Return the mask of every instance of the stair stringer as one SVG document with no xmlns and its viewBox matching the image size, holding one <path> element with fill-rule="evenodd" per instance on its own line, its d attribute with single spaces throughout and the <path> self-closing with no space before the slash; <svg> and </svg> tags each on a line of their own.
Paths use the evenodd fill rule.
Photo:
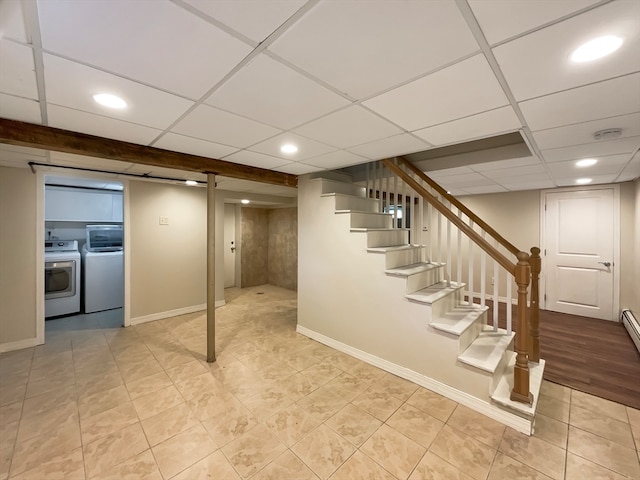
<svg viewBox="0 0 640 480">
<path fill-rule="evenodd" d="M 329 193 L 321 178 L 310 180 L 300 177 L 298 203 L 299 233 L 298 331 L 371 363 L 385 364 L 387 370 L 418 382 L 474 409 L 482 412 L 527 434 L 531 433 L 531 418 L 523 418 L 506 411 L 491 401 L 490 397 L 499 372 L 489 375 L 459 361 L 460 347 L 456 336 L 438 331 L 428 325 L 432 322 L 432 307 L 406 299 L 407 281 L 387 273 L 386 255 L 368 253 L 366 235 L 361 232 L 353 232 L 352 215 L 347 212 L 336 214 L 335 198 L 321 195 Z M 361 228 L 368 215 L 358 212 L 353 215 Z M 349 191 L 349 187 L 340 187 L 341 192 Z M 448 334 L 452 340 L 443 341 Z"/>
</svg>

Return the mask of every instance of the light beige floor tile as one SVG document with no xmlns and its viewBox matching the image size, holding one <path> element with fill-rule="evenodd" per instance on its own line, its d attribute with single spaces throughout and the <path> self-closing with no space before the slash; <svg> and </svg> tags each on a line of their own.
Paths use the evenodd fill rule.
<svg viewBox="0 0 640 480">
<path fill-rule="evenodd" d="M 317 358 L 300 351 L 294 352 L 286 352 L 278 354 L 278 359 L 290 367 L 299 372 L 306 369 L 320 362 Z"/>
<path fill-rule="evenodd" d="M 296 401 L 303 397 L 308 395 L 321 386 L 322 385 L 309 377 L 301 373 L 298 373 L 290 377 L 284 381 L 279 382 L 279 385 L 286 389 L 289 393 L 290 397 L 294 398 Z"/>
<path fill-rule="evenodd" d="M 110 370 L 107 372 L 89 376 L 89 375 L 81 377 L 76 376 L 76 391 L 79 397 L 80 396 L 90 395 L 117 387 L 124 384 L 122 377 L 117 367 L 115 370 Z"/>
<path fill-rule="evenodd" d="M 133 399 L 133 403 L 140 419 L 145 419 L 153 416 L 165 410 L 183 403 L 184 399 L 173 384 L 158 391 L 138 397 Z"/>
<path fill-rule="evenodd" d="M 251 477 L 251 480 L 317 480 L 318 478 L 298 457 L 289 450 L 288 450 L 261 470 Z"/>
<path fill-rule="evenodd" d="M 543 380 L 540 391 L 540 395 L 545 395 L 570 404 L 571 394 L 571 388 L 555 383 Z"/>
<path fill-rule="evenodd" d="M 39 414 L 23 418 L 20 422 L 20 426 L 17 437 L 19 443 L 47 432 L 54 430 L 61 425 L 78 423 L 78 409 L 76 403 L 67 403 L 59 409 L 51 409 Z"/>
<path fill-rule="evenodd" d="M 640 467 L 636 451 L 622 446 L 608 440 L 572 426 L 570 426 L 569 430 L 568 451 L 589 460 L 617 473 L 628 476 L 632 478 L 640 478 Z"/>
<path fill-rule="evenodd" d="M 327 355 L 323 357 L 323 361 L 340 369 L 347 372 L 355 367 L 360 364 L 360 360 L 348 355 L 337 351 L 333 351 Z"/>
<path fill-rule="evenodd" d="M 0 387 L 0 406 L 3 406 L 18 402 L 22 402 L 25 397 L 26 387 L 26 383 L 21 385 L 5 386 Z"/>
<path fill-rule="evenodd" d="M 151 355 L 148 357 L 141 361 L 134 361 L 120 362 L 118 363 L 123 379 L 128 382 L 149 376 L 163 371 L 162 367 L 156 359 Z"/>
<path fill-rule="evenodd" d="M 361 361 L 347 372 L 354 376 L 371 385 L 380 380 L 388 373 L 385 371 Z"/>
<path fill-rule="evenodd" d="M 566 449 L 568 436 L 568 424 L 559 421 L 541 414 L 537 414 L 535 418 L 535 427 L 534 436 L 563 449 Z"/>
<path fill-rule="evenodd" d="M 83 395 L 78 398 L 78 405 L 81 418 L 86 418 L 116 407 L 122 404 L 131 402 L 131 400 L 124 385 L 121 385 L 104 391 Z"/>
<path fill-rule="evenodd" d="M 168 439 L 152 448 L 160 470 L 164 478 L 170 478 L 196 463 L 217 450 L 217 446 L 201 424 L 198 424 L 193 427 Z"/>
<path fill-rule="evenodd" d="M 357 447 L 360 447 L 382 424 L 382 422 L 363 410 L 352 404 L 348 404 L 340 410 L 326 421 L 326 425 L 331 428 Z"/>
<path fill-rule="evenodd" d="M 236 398 L 226 390 L 203 391 L 197 394 L 193 399 L 188 402 L 190 406 L 195 412 L 197 417 L 202 421 L 219 415 L 227 410 L 235 407 L 239 402 Z"/>
<path fill-rule="evenodd" d="M 0 479 L 4 480 L 9 477 L 10 469 L 12 458 L 13 449 L 5 449 L 7 450 L 0 449 Z"/>
<path fill-rule="evenodd" d="M 566 475 L 565 480 L 622 480 L 628 477 L 616 473 L 590 461 L 574 454 L 568 453 L 567 458 Z"/>
<path fill-rule="evenodd" d="M 543 395 L 539 396 L 537 412 L 546 416 L 565 423 L 569 422 L 570 403 L 563 401 L 551 396 Z"/>
<path fill-rule="evenodd" d="M 323 421 L 327 419 L 347 404 L 347 400 L 341 397 L 325 387 L 321 387 L 300 400 L 296 403 L 321 421 Z"/>
<path fill-rule="evenodd" d="M 358 478 L 376 480 L 396 480 L 396 477 L 387 471 L 374 461 L 360 451 L 356 451 L 330 478 L 333 480 L 352 480 Z"/>
<path fill-rule="evenodd" d="M 81 418 L 81 431 L 83 444 L 86 445 L 105 436 L 113 434 L 127 426 L 135 424 L 139 421 L 136 411 L 131 402 L 127 402 L 111 409 L 86 418 Z"/>
<path fill-rule="evenodd" d="M 599 397 L 575 390 L 571 394 L 571 407 L 575 406 L 596 412 L 597 414 L 607 416 L 623 422 L 628 422 L 628 418 L 625 406 Z"/>
<path fill-rule="evenodd" d="M 409 438 L 426 448 L 430 446 L 444 425 L 443 422 L 427 414 L 408 404 L 404 404 L 387 420 L 387 424 Z"/>
<path fill-rule="evenodd" d="M 350 402 L 360 408 L 366 411 L 375 417 L 384 422 L 403 404 L 402 400 L 380 391 L 375 391 L 367 390 Z"/>
<path fill-rule="evenodd" d="M 418 387 L 419 386 L 414 383 L 387 372 L 384 376 L 370 387 L 368 391 L 385 392 L 405 402 L 411 395 L 417 391 Z"/>
<path fill-rule="evenodd" d="M 275 413 L 289 405 L 294 403 L 292 398 L 288 396 L 288 392 L 284 389 L 277 386 L 266 388 L 266 389 L 242 401 L 242 402 L 252 413 L 259 421 L 263 421 Z"/>
<path fill-rule="evenodd" d="M 164 369 L 168 369 L 183 365 L 194 360 L 193 356 L 187 349 L 181 348 L 180 350 L 176 350 L 160 355 L 156 355 L 157 360 Z"/>
<path fill-rule="evenodd" d="M 44 394 L 26 399 L 24 403 L 23 416 L 27 417 L 40 414 L 48 410 L 55 408 L 60 408 L 64 407 L 68 404 L 72 403 L 77 405 L 77 397 L 74 385 L 72 384 Z"/>
<path fill-rule="evenodd" d="M 409 478 L 409 480 L 473 480 L 472 478 L 441 458 L 429 451 L 424 456 Z"/>
<path fill-rule="evenodd" d="M 592 433 L 629 448 L 635 448 L 630 423 L 620 421 L 613 418 L 594 411 L 585 409 L 576 405 L 572 405 L 570 415 L 570 425 Z"/>
<path fill-rule="evenodd" d="M 35 467 L 16 476 L 10 477 L 14 480 L 85 480 L 85 473 L 81 448 L 77 448 L 69 452 L 56 456 L 45 462 Z"/>
<path fill-rule="evenodd" d="M 155 374 L 148 376 L 126 383 L 126 386 L 130 396 L 132 399 L 155 392 L 172 385 L 173 383 L 169 376 L 164 372 L 160 372 Z"/>
<path fill-rule="evenodd" d="M 280 442 L 276 436 L 265 426 L 260 424 L 234 440 L 222 448 L 222 452 L 242 478 L 248 478 L 280 455 L 286 450 L 286 446 Z"/>
<path fill-rule="evenodd" d="M 265 425 L 273 431 L 276 435 L 286 446 L 290 447 L 308 433 L 319 425 L 321 422 L 305 410 L 297 405 L 293 404 L 276 413 L 265 421 Z"/>
<path fill-rule="evenodd" d="M 326 384 L 325 388 L 335 393 L 346 400 L 351 401 L 364 392 L 368 387 L 367 383 L 361 379 L 358 378 L 345 372 L 341 374 Z"/>
<path fill-rule="evenodd" d="M 195 414 L 186 403 L 182 403 L 150 417 L 143 419 L 141 423 L 149 444 L 154 446 L 172 437 L 177 434 L 189 429 L 198 424 L 198 419 Z"/>
<path fill-rule="evenodd" d="M 54 366 L 56 369 L 59 365 L 63 365 L 64 367 L 73 369 L 73 364 L 72 366 L 73 358 L 71 348 L 70 338 L 67 347 L 64 351 L 38 355 L 34 354 L 31 365 L 31 370 L 32 374 L 37 373 L 37 371 L 43 368 Z"/>
<path fill-rule="evenodd" d="M 448 425 L 445 425 L 432 444 L 429 451 L 437 455 L 441 458 L 477 480 L 484 480 L 489 472 L 491 465 L 496 454 L 495 450 L 454 428 Z"/>
<path fill-rule="evenodd" d="M 238 401 L 234 399 L 229 399 L 220 405 L 224 408 L 217 409 L 213 415 L 202 421 L 204 426 L 219 447 L 226 445 L 230 442 L 246 433 L 256 426 L 259 422 L 247 408 Z"/>
<path fill-rule="evenodd" d="M 23 385 L 28 383 L 29 375 L 30 371 L 28 368 L 24 370 L 19 370 L 3 372 L 0 375 L 0 388 L 2 388 L 19 385 Z"/>
<path fill-rule="evenodd" d="M 11 468 L 11 475 L 15 475 L 30 470 L 51 460 L 57 457 L 68 453 L 81 446 L 81 440 L 79 423 L 76 415 L 75 417 L 69 417 L 67 421 L 44 433 L 44 435 L 39 435 L 17 443 L 15 447 Z"/>
<path fill-rule="evenodd" d="M 343 373 L 343 371 L 329 363 L 323 361 L 315 364 L 301 371 L 301 373 L 309 377 L 314 381 L 322 385 L 327 383 L 338 376 Z"/>
<path fill-rule="evenodd" d="M 9 423 L 4 424 L 0 426 L 0 450 L 13 450 L 14 445 L 16 441 L 18 434 L 19 422 L 17 419 L 16 421 Z"/>
<path fill-rule="evenodd" d="M 113 467 L 91 479 L 92 480 L 162 480 L 162 476 L 157 466 L 155 459 L 149 449 L 120 464 Z"/>
<path fill-rule="evenodd" d="M 137 423 L 126 427 L 110 435 L 101 438 L 83 447 L 85 470 L 89 478 L 108 471 L 113 467 L 122 463 L 141 453 L 149 448 L 148 444 L 143 431 L 139 423 Z"/>
<path fill-rule="evenodd" d="M 420 387 L 407 401 L 407 403 L 440 420 L 446 422 L 457 406 L 457 403 L 438 394 L 429 390 Z"/>
<path fill-rule="evenodd" d="M 219 449 L 185 470 L 176 476 L 171 479 L 173 480 L 240 480 L 240 478 L 231 465 Z"/>
<path fill-rule="evenodd" d="M 504 425 L 484 415 L 478 413 L 462 405 L 458 405 L 446 423 L 452 426 L 494 449 L 497 449 L 501 441 L 505 429 Z"/>
<path fill-rule="evenodd" d="M 29 376 L 29 382 L 31 383 L 40 381 L 65 374 L 67 372 L 73 372 L 73 361 L 71 357 L 71 352 L 67 352 L 59 355 L 54 355 L 49 362 L 49 357 L 41 357 L 34 360 L 34 363 L 41 362 L 43 363 L 37 368 L 33 366 Z M 56 358 L 63 355 L 67 356 L 67 360 L 56 360 Z"/>
<path fill-rule="evenodd" d="M 297 444 L 293 446 L 292 451 L 317 475 L 323 479 L 327 478 L 341 466 L 355 451 L 355 447 L 349 442 L 325 425 L 320 425 L 301 440 Z"/>
<path fill-rule="evenodd" d="M 363 445 L 359 450 L 377 462 L 386 470 L 390 472 L 399 478 L 407 478 L 410 473 L 420 460 L 426 451 L 426 448 L 418 444 L 394 429 L 386 425 L 382 425 Z"/>
<path fill-rule="evenodd" d="M 501 453 L 498 453 L 493 464 L 487 480 L 551 480 L 551 478 L 536 470 Z"/>
<path fill-rule="evenodd" d="M 566 451 L 534 436 L 530 437 L 520 433 L 510 428 L 507 428 L 503 437 L 499 450 L 506 455 L 523 463 L 557 480 L 562 480 L 564 474 Z"/>
<path fill-rule="evenodd" d="M 22 412 L 23 406 L 23 402 L 17 402 L 9 404 L 0 407 L 0 425 L 14 422 L 20 419 Z"/>
<path fill-rule="evenodd" d="M 178 383 L 190 377 L 196 376 L 205 373 L 209 370 L 204 366 L 197 360 L 194 359 L 187 362 L 167 369 L 166 372 L 173 382 Z"/>
<path fill-rule="evenodd" d="M 627 412 L 632 431 L 637 451 L 640 450 L 640 410 L 635 409 L 630 407 L 626 407 Z"/>
</svg>

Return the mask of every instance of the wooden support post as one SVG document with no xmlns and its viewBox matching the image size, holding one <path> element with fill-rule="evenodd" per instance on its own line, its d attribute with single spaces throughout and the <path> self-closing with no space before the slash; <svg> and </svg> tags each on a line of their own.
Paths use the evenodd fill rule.
<svg viewBox="0 0 640 480">
<path fill-rule="evenodd" d="M 514 370 L 514 386 L 510 396 L 511 400 L 524 403 L 531 405 L 533 401 L 533 397 L 529 390 L 530 386 L 529 381 L 529 371 L 527 349 L 528 349 L 527 294 L 528 287 L 531 275 L 531 269 L 529 263 L 529 255 L 525 252 L 520 252 L 517 254 L 518 262 L 515 268 L 515 280 L 518 287 L 518 324 L 516 334 L 516 362 Z"/>
<path fill-rule="evenodd" d="M 541 269 L 540 249 L 532 246 L 530 259 L 531 273 L 531 286 L 530 307 L 529 330 L 529 348 L 528 346 L 529 361 L 539 363 L 540 359 L 539 330 L 539 276 Z"/>
<path fill-rule="evenodd" d="M 207 330 L 206 334 L 207 340 L 207 362 L 211 363 L 216 361 L 215 348 L 215 206 L 215 174 L 207 173 Z"/>
</svg>

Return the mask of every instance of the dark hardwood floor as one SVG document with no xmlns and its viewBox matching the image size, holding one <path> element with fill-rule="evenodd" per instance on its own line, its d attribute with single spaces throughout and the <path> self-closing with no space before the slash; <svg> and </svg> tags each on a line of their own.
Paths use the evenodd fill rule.
<svg viewBox="0 0 640 480">
<path fill-rule="evenodd" d="M 635 408 L 640 410 L 640 355 L 624 326 L 620 323 L 548 311 L 540 310 L 540 340 L 541 358 L 546 361 L 544 376 L 546 380 L 563 385 Z M 499 306 L 499 326 L 505 329 L 506 307 L 502 302 Z M 517 314 L 515 305 L 513 311 L 513 322 L 515 331 Z"/>
</svg>

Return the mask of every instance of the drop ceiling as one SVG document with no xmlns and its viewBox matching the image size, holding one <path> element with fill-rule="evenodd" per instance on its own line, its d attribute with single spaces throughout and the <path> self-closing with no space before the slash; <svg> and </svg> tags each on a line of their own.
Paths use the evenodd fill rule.
<svg viewBox="0 0 640 480">
<path fill-rule="evenodd" d="M 299 175 L 348 167 L 396 155 L 406 155 L 514 132 L 520 133 L 529 151 L 510 158 L 483 156 L 480 162 L 461 166 L 440 161 L 430 174 L 456 195 L 571 186 L 578 177 L 593 177 L 593 183 L 625 182 L 640 177 L 640 3 L 636 0 L 593 1 L 485 0 L 165 0 L 143 1 L 117 0 L 3 0 L 0 5 L 0 117 L 29 122 Z M 23 167 L 29 161 L 165 176 L 165 169 L 0 145 L 0 164 Z M 623 46 L 611 55 L 584 65 L 569 62 L 569 54 L 587 40 L 610 33 L 624 38 Z M 221 188 L 295 197 L 291 189 L 221 179 Z M 129 104 L 125 110 L 111 110 L 93 102 L 92 95 L 103 92 L 117 94 Z M 620 127 L 619 138 L 595 141 L 593 132 Z M 578 170 L 574 161 L 584 158 L 598 158 L 596 166 Z M 297 153 L 280 153 L 284 142 L 297 144 Z M 172 171 L 173 177 L 203 179 L 201 175 Z"/>
</svg>

